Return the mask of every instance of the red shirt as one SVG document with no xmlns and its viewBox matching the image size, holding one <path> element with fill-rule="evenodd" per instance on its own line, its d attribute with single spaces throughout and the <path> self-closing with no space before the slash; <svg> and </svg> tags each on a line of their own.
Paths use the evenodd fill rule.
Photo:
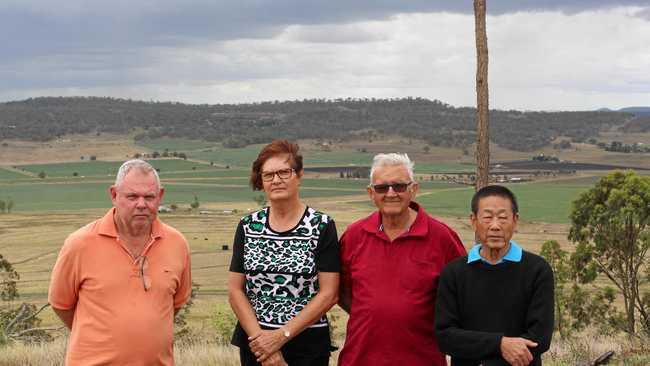
<svg viewBox="0 0 650 366">
<path fill-rule="evenodd" d="M 457 234 L 445 224 L 432 218 L 413 201 L 410 207 L 417 211 L 417 216 L 409 231 L 391 241 L 381 229 L 381 217 L 378 211 L 350 225 L 341 238 L 342 282 L 351 288 L 352 296 L 345 343 L 339 357 L 339 366 L 387 365 L 432 366 L 446 366 L 445 356 L 439 351 L 434 332 L 434 321 L 435 299 L 439 276 L 444 266 L 453 259 L 467 254 Z"/>
</svg>

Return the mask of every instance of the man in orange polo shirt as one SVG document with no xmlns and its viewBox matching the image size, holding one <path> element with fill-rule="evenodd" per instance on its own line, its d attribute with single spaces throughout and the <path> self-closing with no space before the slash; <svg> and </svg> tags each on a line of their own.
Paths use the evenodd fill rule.
<svg viewBox="0 0 650 366">
<path fill-rule="evenodd" d="M 190 258 L 188 244 L 183 235 L 157 218 L 158 207 L 164 194 L 156 170 L 145 161 L 135 159 L 125 162 L 119 169 L 115 184 L 108 189 L 114 206 L 106 215 L 71 234 L 64 243 L 53 270 L 49 291 L 49 301 L 55 312 L 71 331 L 66 357 L 66 366 L 80 365 L 173 365 L 173 320 L 175 313 L 188 301 L 191 291 Z"/>
</svg>

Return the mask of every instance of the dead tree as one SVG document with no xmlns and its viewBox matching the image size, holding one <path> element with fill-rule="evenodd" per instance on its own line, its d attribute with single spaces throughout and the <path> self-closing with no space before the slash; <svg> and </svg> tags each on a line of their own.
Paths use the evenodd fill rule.
<svg viewBox="0 0 650 366">
<path fill-rule="evenodd" d="M 477 167 L 475 189 L 478 190 L 487 185 L 489 177 L 489 122 L 488 69 L 488 51 L 486 29 L 486 0 L 474 0 L 475 28 L 475 33 L 477 56 L 476 89 L 477 95 L 477 143 L 475 155 Z"/>
</svg>

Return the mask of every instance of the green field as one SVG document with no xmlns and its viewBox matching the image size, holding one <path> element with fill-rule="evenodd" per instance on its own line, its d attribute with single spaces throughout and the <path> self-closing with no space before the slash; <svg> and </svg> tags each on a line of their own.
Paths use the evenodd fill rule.
<svg viewBox="0 0 650 366">
<path fill-rule="evenodd" d="M 329 152 L 315 151 L 305 151 L 303 154 L 303 163 L 305 167 L 354 166 L 371 166 L 374 154 L 360 152 L 349 150 L 343 151 L 333 151 Z M 215 147 L 202 151 L 196 151 L 188 153 L 191 158 L 206 161 L 213 161 L 215 164 L 249 168 L 263 145 L 252 145 L 241 149 L 228 149 L 219 147 Z M 458 163 L 415 163 L 415 172 L 425 174 L 436 172 L 473 172 L 475 169 L 473 165 L 462 164 Z"/>
<path fill-rule="evenodd" d="M 47 177 L 71 177 L 76 173 L 80 176 L 115 176 L 122 162 L 116 161 L 87 161 L 85 162 L 78 162 L 51 164 L 44 164 L 22 165 L 16 168 L 35 174 L 38 174 L 44 171 Z M 178 171 L 209 170 L 217 169 L 208 165 L 195 162 L 178 159 L 159 159 L 149 161 L 155 168 L 160 170 L 161 175 L 167 172 Z"/>
<path fill-rule="evenodd" d="M 512 184 L 507 186 L 516 194 L 519 204 L 520 218 L 525 221 L 556 223 L 568 223 L 571 206 L 571 202 L 577 199 L 579 195 L 592 187 L 596 178 L 590 177 L 572 180 L 552 182 Z M 470 202 L 474 191 L 473 186 L 445 191 L 440 191 L 420 196 L 418 200 L 429 212 L 437 216 L 447 216 L 466 217 L 470 212 Z"/>
<path fill-rule="evenodd" d="M 188 173 L 182 177 L 172 176 L 161 177 L 163 184 L 174 183 L 211 184 L 228 185 L 237 184 L 235 185 L 249 186 L 249 177 L 241 174 L 230 177 L 226 176 L 218 176 L 211 178 L 203 177 L 198 171 L 195 177 Z M 350 179 L 328 178 L 304 178 L 301 183 L 303 187 L 320 188 L 345 189 L 357 189 L 360 193 L 364 193 L 369 183 L 368 179 Z M 419 181 L 420 190 L 424 190 L 450 188 L 458 188 L 458 184 L 441 182 Z"/>
<path fill-rule="evenodd" d="M 107 189 L 110 183 L 30 183 L 24 184 L 0 185 L 0 197 L 12 197 L 15 203 L 14 212 L 28 211 L 65 211 L 81 209 L 111 207 Z M 253 191 L 247 186 L 224 187 L 210 184 L 175 183 L 164 184 L 166 191 L 164 199 L 164 203 L 186 204 L 192 202 L 195 194 L 201 202 L 240 202 L 249 201 L 253 205 L 253 199 L 262 193 Z M 352 195 L 363 193 L 356 189 L 328 189 L 321 187 L 302 186 L 301 197 L 326 197 Z"/>
<path fill-rule="evenodd" d="M 474 165 L 467 164 L 453 163 L 416 163 L 414 169 L 416 173 L 424 174 L 437 173 L 473 173 L 477 170 Z"/>
<path fill-rule="evenodd" d="M 179 171 L 171 171 L 169 172 L 161 171 L 160 176 L 162 180 L 169 179 L 199 178 L 213 178 L 236 177 L 249 177 L 250 171 L 246 169 L 234 169 L 212 168 L 212 166 L 210 170 L 203 170 Z"/>
<path fill-rule="evenodd" d="M 188 156 L 194 159 L 206 161 L 211 161 L 219 165 L 225 166 L 246 168 L 250 169 L 252 162 L 256 159 L 259 152 L 264 145 L 250 145 L 244 148 L 232 149 L 215 146 L 208 149 L 201 149 L 188 152 Z"/>
<path fill-rule="evenodd" d="M 79 162 L 52 164 L 37 164 L 16 166 L 18 168 L 34 174 L 38 174 L 44 171 L 47 177 L 72 177 L 75 172 L 80 176 L 106 176 L 110 175 L 115 176 L 118 169 L 121 164 L 120 162 L 94 161 L 88 161 L 84 162 Z"/>
<path fill-rule="evenodd" d="M 195 140 L 180 138 L 158 138 L 160 139 L 155 139 L 138 142 L 138 145 L 142 146 L 152 151 L 156 151 L 162 154 L 166 149 L 170 152 L 182 152 L 187 153 L 191 151 L 199 150 L 215 146 L 218 144 L 199 140 Z"/>
<path fill-rule="evenodd" d="M 31 176 L 24 174 L 0 167 L 0 180 L 11 180 L 27 178 L 31 178 Z"/>
<path fill-rule="evenodd" d="M 106 191 L 112 181 L 112 177 L 107 177 L 99 181 L 85 179 L 57 179 L 33 180 L 8 184 L 0 184 L 0 197 L 12 197 L 15 203 L 14 211 L 62 211 L 93 208 L 103 208 L 111 206 Z M 521 218 L 526 221 L 536 221 L 554 223 L 567 223 L 571 203 L 580 193 L 592 187 L 596 178 L 582 178 L 573 180 L 550 182 L 511 184 L 510 187 L 519 198 Z M 253 192 L 248 185 L 248 177 L 236 177 L 194 178 L 184 175 L 183 177 L 163 178 L 163 184 L 166 189 L 164 203 L 187 204 L 193 201 L 195 194 L 201 203 L 240 202 L 250 202 L 262 192 Z M 428 211 L 437 216 L 450 216 L 465 217 L 469 212 L 469 204 L 474 188 L 452 184 L 422 181 L 418 200 Z M 309 179 L 302 181 L 301 196 L 307 198 L 320 197 L 324 198 L 365 194 L 366 180 L 336 179 Z M 360 201 L 360 205 L 366 206 L 370 202 Z"/>
<path fill-rule="evenodd" d="M 258 144 L 234 149 L 221 147 L 221 144 L 195 140 L 162 138 L 137 143 L 141 146 L 152 151 L 162 152 L 166 147 L 170 151 L 177 151 L 186 153 L 189 158 L 217 164 L 217 165 L 249 169 L 264 144 Z M 302 151 L 304 166 L 309 167 L 340 166 L 370 166 L 375 153 L 361 152 L 351 149 L 344 150 L 322 151 L 306 150 Z M 474 165 L 449 162 L 415 162 L 415 173 L 428 174 L 435 172 L 473 172 L 475 169 Z"/>
<path fill-rule="evenodd" d="M 248 185 L 250 165 L 263 145 L 253 145 L 238 149 L 226 149 L 217 144 L 181 139 L 159 139 L 142 145 L 151 150 L 162 151 L 166 148 L 185 152 L 192 158 L 214 162 L 221 167 L 189 160 L 175 159 L 155 159 L 150 161 L 160 172 L 161 179 L 166 189 L 165 203 L 187 204 L 193 201 L 195 194 L 201 203 L 250 202 L 262 193 L 252 191 Z M 41 179 L 0 168 L 0 197 L 10 197 L 15 201 L 14 211 L 59 211 L 110 207 L 106 189 L 110 185 L 121 162 L 105 161 L 83 161 L 69 163 L 24 165 L 17 167 L 34 175 L 44 171 L 48 177 Z M 565 180 L 511 184 L 513 191 L 519 196 L 522 220 L 555 223 L 567 223 L 570 204 L 580 193 L 593 186 L 598 177 L 585 177 Z M 437 216 L 466 216 L 473 189 L 462 185 L 429 181 L 427 174 L 435 172 L 470 172 L 475 168 L 471 165 L 449 162 L 431 163 L 416 164 L 416 169 L 425 179 L 419 180 L 421 193 L 418 199 L 428 211 Z M 302 182 L 301 195 L 306 198 L 330 198 L 339 196 L 364 195 L 368 179 L 344 179 L 332 178 L 332 174 L 311 173 Z M 368 166 L 373 154 L 347 150 L 327 152 L 306 150 L 304 160 L 305 166 L 346 166 L 352 164 Z M 359 207 L 368 207 L 369 202 L 364 200 L 357 203 Z M 321 175 L 325 178 L 315 178 Z"/>
</svg>

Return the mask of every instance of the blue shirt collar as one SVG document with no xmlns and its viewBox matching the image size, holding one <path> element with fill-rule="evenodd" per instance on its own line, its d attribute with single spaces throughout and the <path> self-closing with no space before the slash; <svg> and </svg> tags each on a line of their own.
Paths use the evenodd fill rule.
<svg viewBox="0 0 650 366">
<path fill-rule="evenodd" d="M 510 247 L 507 253 L 501 259 L 497 264 L 503 263 L 505 261 L 520 262 L 522 257 L 522 249 L 514 240 L 510 240 Z M 475 244 L 472 248 L 468 254 L 467 263 L 471 263 L 480 260 L 484 261 L 486 263 L 491 264 L 481 257 L 480 254 L 481 244 Z"/>
</svg>

